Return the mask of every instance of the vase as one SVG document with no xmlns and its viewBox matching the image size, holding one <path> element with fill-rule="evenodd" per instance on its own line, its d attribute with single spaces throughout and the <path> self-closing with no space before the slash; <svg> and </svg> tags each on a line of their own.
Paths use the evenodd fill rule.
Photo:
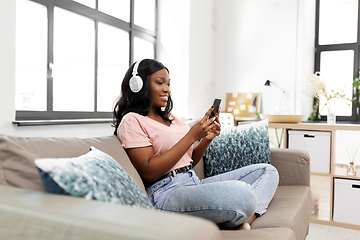
<svg viewBox="0 0 360 240">
<path fill-rule="evenodd" d="M 329 100 L 331 101 L 328 101 L 327 105 L 328 109 L 327 116 L 327 124 L 332 124 L 330 125 L 336 124 L 336 103 L 337 102 Z"/>
<path fill-rule="evenodd" d="M 356 171 L 355 169 L 354 162 L 350 162 L 347 168 L 347 175 L 354 176 L 356 175 Z"/>
<path fill-rule="evenodd" d="M 353 154 L 353 150 L 354 149 L 350 148 L 350 152 L 348 148 L 346 148 L 348 155 L 350 161 L 348 166 L 347 169 L 347 175 L 354 176 L 356 175 L 356 168 L 354 164 L 354 162 L 358 148 L 357 147 L 355 151 Z"/>
</svg>

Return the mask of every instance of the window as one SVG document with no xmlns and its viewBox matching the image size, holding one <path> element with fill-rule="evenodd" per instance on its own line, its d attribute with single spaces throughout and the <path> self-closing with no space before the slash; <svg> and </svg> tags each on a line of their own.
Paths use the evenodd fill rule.
<svg viewBox="0 0 360 240">
<path fill-rule="evenodd" d="M 15 97 L 16 101 L 16 110 L 46 111 L 46 97 L 47 91 L 46 87 L 47 67 L 47 37 L 48 33 L 47 16 L 47 10 L 44 6 L 27 1 L 22 1 L 21 4 L 17 4 L 16 26 L 16 70 L 15 74 L 16 80 L 16 93 Z M 20 17 L 22 16 L 29 16 L 26 18 Z"/>
<path fill-rule="evenodd" d="M 360 44 L 358 27 L 359 29 L 359 0 L 317 0 L 316 31 L 316 35 L 315 44 L 316 48 L 315 55 L 315 71 L 321 72 L 321 76 L 326 80 L 328 90 L 336 90 L 343 89 L 346 97 L 350 99 L 356 96 L 352 86 L 353 78 L 358 77 L 359 67 L 359 54 Z M 337 120 L 342 121 L 359 121 L 360 119 L 356 107 L 346 100 L 339 100 L 336 107 Z M 320 99 L 320 112 L 322 120 L 326 120 L 326 108 L 323 108 L 324 104 Z M 350 103 L 350 107 L 346 104 Z"/>
<path fill-rule="evenodd" d="M 53 87 L 53 111 L 94 111 L 94 79 L 95 45 L 95 32 L 93 20 L 60 8 L 54 7 L 54 14 L 53 55 L 52 73 Z"/>
<path fill-rule="evenodd" d="M 112 119 L 112 110 L 113 104 L 120 92 L 122 78 L 131 63 L 141 58 L 155 58 L 157 0 L 54 0 L 50 1 L 36 0 L 16 0 L 16 68 L 15 72 L 16 92 L 16 121 L 35 120 L 86 119 Z"/>
</svg>

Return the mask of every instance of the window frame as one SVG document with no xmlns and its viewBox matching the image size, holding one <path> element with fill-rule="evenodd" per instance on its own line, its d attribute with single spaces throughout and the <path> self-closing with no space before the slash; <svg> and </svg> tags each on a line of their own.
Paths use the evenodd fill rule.
<svg viewBox="0 0 360 240">
<path fill-rule="evenodd" d="M 98 119 L 106 119 L 111 120 L 113 116 L 111 112 L 97 111 L 97 79 L 98 57 L 98 23 L 101 22 L 120 29 L 129 33 L 129 65 L 135 61 L 134 56 L 134 37 L 137 37 L 153 43 L 154 49 L 155 59 L 157 55 L 156 47 L 157 43 L 158 9 L 158 1 L 155 0 L 155 31 L 151 31 L 134 24 L 134 4 L 136 0 L 130 0 L 130 22 L 125 21 L 111 16 L 98 10 L 98 0 L 96 0 L 96 4 L 95 9 L 86 6 L 71 0 L 28 0 L 45 6 L 47 10 L 48 22 L 48 32 L 47 67 L 47 84 L 46 111 L 38 111 L 16 110 L 15 123 L 19 125 L 21 121 L 38 121 L 44 124 L 44 121 L 69 120 L 88 119 L 84 122 L 91 122 L 91 118 L 95 120 L 94 122 L 99 122 Z M 95 35 L 95 50 L 94 97 L 94 111 L 53 111 L 53 81 L 50 67 L 50 63 L 53 63 L 54 21 L 54 7 L 58 7 L 66 10 L 89 18 L 94 21 Z M 123 79 L 121 75 L 119 79 Z"/>
<path fill-rule="evenodd" d="M 320 0 L 316 0 L 316 12 L 315 35 L 315 61 L 314 72 L 320 71 L 321 53 L 323 52 L 330 51 L 353 50 L 354 52 L 353 80 L 355 77 L 359 77 L 359 72 L 360 68 L 359 64 L 360 52 L 360 1 L 358 7 L 358 21 L 357 19 L 358 26 L 357 41 L 354 43 L 330 44 L 322 45 L 319 44 L 319 34 L 320 12 Z M 352 104 L 352 116 L 336 116 L 336 121 L 347 122 L 360 122 L 360 114 L 356 106 Z M 358 97 L 357 90 L 353 89 L 353 97 Z M 326 121 L 327 117 L 326 115 L 321 115 L 321 121 Z M 318 100 L 314 99 L 314 104 Z"/>
</svg>

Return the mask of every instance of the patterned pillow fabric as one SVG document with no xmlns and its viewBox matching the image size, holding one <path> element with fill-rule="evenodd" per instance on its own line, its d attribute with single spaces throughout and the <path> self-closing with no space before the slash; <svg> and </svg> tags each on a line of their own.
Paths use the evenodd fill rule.
<svg viewBox="0 0 360 240">
<path fill-rule="evenodd" d="M 271 158 L 270 151 L 268 129 L 268 119 L 259 121 L 234 127 L 223 128 L 220 135 L 213 139 L 213 140 L 204 154 L 205 177 L 208 177 L 216 175 L 249 165 L 260 163 L 270 163 Z"/>
<path fill-rule="evenodd" d="M 150 209 L 155 209 L 147 196 L 122 167 L 109 155 L 93 147 L 91 147 L 89 152 L 81 156 L 74 158 L 48 158 L 35 160 L 35 164 L 39 170 L 41 179 L 46 191 L 52 193 L 65 194 L 77 197 L 81 197 L 89 200 L 92 199 L 119 204 L 130 205 Z"/>
</svg>

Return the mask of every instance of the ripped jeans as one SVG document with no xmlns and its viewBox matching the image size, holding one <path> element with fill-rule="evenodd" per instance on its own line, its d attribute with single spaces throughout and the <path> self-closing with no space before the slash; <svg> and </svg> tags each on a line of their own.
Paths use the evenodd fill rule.
<svg viewBox="0 0 360 240">
<path fill-rule="evenodd" d="M 264 214 L 278 186 L 279 178 L 277 170 L 271 164 L 255 164 L 238 169 L 201 180 L 196 175 L 194 170 L 177 174 L 174 177 L 170 176 L 159 181 L 151 185 L 147 190 L 148 195 L 153 204 L 160 210 L 183 213 L 208 219 L 227 228 L 233 228 L 238 226 L 245 222 L 256 213 L 260 215 Z"/>
</svg>

